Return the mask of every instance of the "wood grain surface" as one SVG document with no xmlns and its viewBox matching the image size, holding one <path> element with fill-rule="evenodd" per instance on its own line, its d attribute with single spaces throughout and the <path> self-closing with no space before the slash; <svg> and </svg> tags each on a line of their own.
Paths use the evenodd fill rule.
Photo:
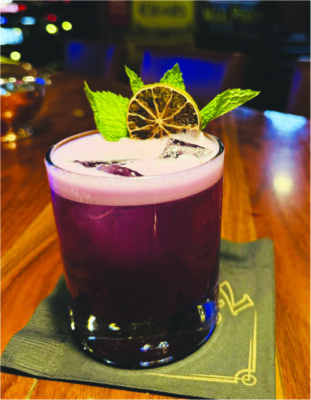
<svg viewBox="0 0 311 400">
<path fill-rule="evenodd" d="M 276 372 L 277 398 L 294 399 L 310 399 L 310 270 L 309 266 L 310 212 L 309 170 L 310 156 L 310 122 L 302 117 L 279 113 L 259 112 L 242 107 L 210 123 L 208 130 L 222 140 L 226 149 L 225 162 L 222 237 L 237 242 L 249 241 L 269 236 L 274 242 L 275 252 L 276 329 Z M 50 200 L 50 195 L 43 160 L 49 146 L 70 135 L 95 128 L 93 117 L 83 91 L 85 77 L 61 72 L 52 76 L 52 85 L 48 88 L 43 109 L 31 123 L 36 133 L 33 137 L 14 144 L 2 144 L 2 229 L 1 354 L 13 335 L 27 323 L 38 305 L 53 289 L 62 272 L 62 267 Z M 1 399 L 157 399 L 170 397 L 99 386 L 76 384 L 36 379 L 7 373 L 1 373 Z M 92 78 L 86 78 L 92 90 L 108 89 L 126 95 L 130 94 L 128 88 L 113 82 L 96 81 Z"/>
</svg>

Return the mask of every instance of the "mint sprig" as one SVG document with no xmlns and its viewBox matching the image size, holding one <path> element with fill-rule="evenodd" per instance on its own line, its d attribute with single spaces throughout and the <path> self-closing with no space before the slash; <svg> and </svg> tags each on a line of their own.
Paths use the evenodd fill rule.
<svg viewBox="0 0 311 400">
<path fill-rule="evenodd" d="M 85 92 L 94 113 L 94 117 L 97 128 L 107 141 L 117 141 L 123 137 L 127 137 L 128 133 L 126 121 L 129 99 L 108 91 L 98 92 L 99 91 L 94 92 L 90 90 L 86 82 L 85 83 Z"/>
<path fill-rule="evenodd" d="M 243 90 L 241 89 L 229 89 L 218 95 L 200 111 L 201 124 L 201 128 L 204 129 L 210 121 L 236 108 L 257 96 L 261 92 L 248 89 Z"/>
<path fill-rule="evenodd" d="M 128 137 L 129 135 L 126 124 L 129 99 L 108 91 L 98 92 L 92 92 L 85 81 L 85 92 L 94 113 L 94 119 L 98 130 L 104 137 L 107 141 L 117 141 L 123 137 Z M 218 95 L 200 111 L 201 129 L 204 129 L 210 121 L 236 108 L 257 96 L 260 92 L 247 89 L 229 89 Z M 183 78 L 178 63 L 177 63 L 161 77 L 160 83 L 166 83 L 171 85 L 177 89 L 186 90 Z M 125 65 L 125 71 L 129 78 L 131 88 L 134 95 L 146 85 L 136 73 Z"/>
<path fill-rule="evenodd" d="M 142 80 L 136 73 L 126 66 L 125 65 L 125 70 L 127 75 L 128 75 L 130 81 L 130 85 L 134 96 L 144 85 L 144 84 Z"/>
<path fill-rule="evenodd" d="M 185 86 L 180 68 L 178 63 L 176 63 L 173 68 L 167 71 L 162 78 L 161 77 L 160 83 L 167 83 L 177 88 L 186 91 Z"/>
</svg>

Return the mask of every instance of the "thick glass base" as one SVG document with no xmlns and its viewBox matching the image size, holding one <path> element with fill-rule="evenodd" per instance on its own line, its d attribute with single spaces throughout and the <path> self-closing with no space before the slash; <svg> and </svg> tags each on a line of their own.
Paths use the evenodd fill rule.
<svg viewBox="0 0 311 400">
<path fill-rule="evenodd" d="M 216 325 L 217 313 L 217 303 L 207 300 L 184 312 L 160 319 L 140 322 L 126 322 L 104 321 L 92 315 L 83 316 L 76 313 L 72 308 L 70 309 L 71 327 L 75 336 L 84 349 L 103 361 L 114 366 L 129 368 L 141 368 L 152 367 L 169 363 L 185 357 L 196 349 L 210 337 Z"/>
</svg>

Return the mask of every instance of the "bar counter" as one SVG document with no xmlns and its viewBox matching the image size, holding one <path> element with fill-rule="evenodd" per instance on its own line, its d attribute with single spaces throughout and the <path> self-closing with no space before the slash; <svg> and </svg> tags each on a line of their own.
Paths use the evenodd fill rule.
<svg viewBox="0 0 311 400">
<path fill-rule="evenodd" d="M 276 345 L 276 393 L 278 399 L 310 399 L 310 283 L 309 253 L 310 225 L 309 202 L 310 123 L 306 118 L 269 111 L 262 112 L 241 107 L 209 123 L 208 131 L 221 139 L 226 147 L 225 160 L 222 237 L 235 242 L 246 242 L 268 237 L 274 241 L 275 261 Z M 42 300 L 51 293 L 62 273 L 62 265 L 43 159 L 49 147 L 65 137 L 95 128 L 92 112 L 84 94 L 83 88 L 85 79 L 92 90 L 109 90 L 130 96 L 130 90 L 123 85 L 59 71 L 51 77 L 52 83 L 48 88 L 43 108 L 31 123 L 35 131 L 35 136 L 15 143 L 2 143 L 2 296 L 1 353 L 15 333 L 24 327 Z M 162 395 L 123 390 L 115 388 L 38 379 L 13 373 L 1 373 L 1 398 L 6 399 L 117 399 L 137 398 L 144 399 L 169 398 Z"/>
</svg>

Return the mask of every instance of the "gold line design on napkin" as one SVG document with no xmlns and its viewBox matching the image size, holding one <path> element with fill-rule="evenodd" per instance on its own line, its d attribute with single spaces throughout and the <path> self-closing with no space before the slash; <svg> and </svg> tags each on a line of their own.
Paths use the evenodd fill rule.
<svg viewBox="0 0 311 400">
<path fill-rule="evenodd" d="M 253 386 L 257 384 L 257 379 L 255 375 L 256 371 L 257 351 L 257 312 L 255 308 L 254 315 L 253 331 L 249 343 L 248 363 L 247 367 L 239 370 L 232 376 L 195 374 L 185 375 L 175 375 L 148 372 L 145 374 L 185 380 L 202 381 L 237 384 L 241 383 L 246 386 Z M 244 311 L 249 308 L 256 307 L 250 295 L 246 293 L 237 301 L 235 301 L 234 290 L 227 279 L 220 284 L 219 308 L 221 309 L 227 304 L 230 312 L 233 317 L 237 317 L 239 313 Z M 217 325 L 221 324 L 223 320 L 221 312 L 219 311 Z"/>
</svg>

